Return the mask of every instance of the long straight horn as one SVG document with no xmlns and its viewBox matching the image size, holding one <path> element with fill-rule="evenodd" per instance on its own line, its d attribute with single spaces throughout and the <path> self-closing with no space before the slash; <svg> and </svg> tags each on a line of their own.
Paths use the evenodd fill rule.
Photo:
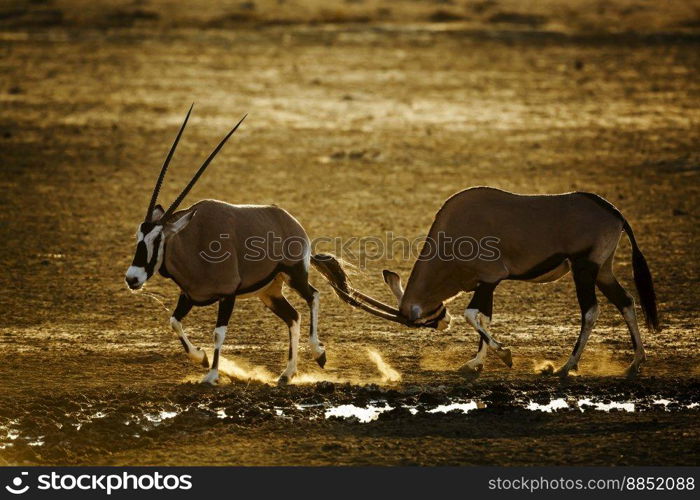
<svg viewBox="0 0 700 500">
<path fill-rule="evenodd" d="M 347 303 L 352 306 L 363 310 L 375 316 L 401 324 L 408 326 L 412 324 L 405 318 L 397 314 L 379 310 L 371 306 L 360 299 L 357 294 L 358 292 L 352 288 L 348 291 L 343 290 L 332 283 L 330 283 L 332 287 L 338 296 Z M 364 294 L 359 294 L 360 296 L 364 296 Z"/>
<path fill-rule="evenodd" d="M 404 324 L 408 324 L 405 318 L 401 315 L 400 311 L 365 294 L 357 290 L 350 285 L 348 277 L 343 267 L 335 256 L 328 254 L 317 254 L 311 256 L 311 262 L 314 266 L 324 277 L 333 288 L 342 300 L 354 307 L 360 308 L 379 317 Z"/>
<path fill-rule="evenodd" d="M 189 109 L 182 125 L 177 135 L 163 164 L 152 195 L 146 214 L 145 221 L 150 221 L 154 209 L 156 204 L 158 195 L 170 162 L 192 111 L 194 102 Z"/>
<path fill-rule="evenodd" d="M 247 116 L 247 113 L 220 142 L 217 146 L 211 153 L 187 185 L 176 199 L 170 206 L 162 217 L 163 220 L 170 216 L 176 209 L 189 192 L 207 167 L 227 141 L 234 133 Z"/>
<path fill-rule="evenodd" d="M 400 315 L 399 310 L 393 307 L 375 299 L 359 291 L 360 290 L 353 289 L 353 293 L 355 297 L 379 309 L 395 315 Z"/>
</svg>

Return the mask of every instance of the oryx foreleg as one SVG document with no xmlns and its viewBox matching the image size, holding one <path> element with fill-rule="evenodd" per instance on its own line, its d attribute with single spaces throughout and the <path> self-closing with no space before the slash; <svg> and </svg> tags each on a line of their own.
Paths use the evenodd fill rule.
<svg viewBox="0 0 700 500">
<path fill-rule="evenodd" d="M 569 370 L 578 370 L 578 363 L 594 325 L 597 319 L 599 311 L 595 290 L 595 285 L 599 267 L 596 263 L 584 259 L 572 262 L 572 270 L 578 299 L 581 311 L 581 328 L 579 336 L 570 357 L 564 365 L 553 373 L 561 377 L 567 377 Z"/>
<path fill-rule="evenodd" d="M 493 289 L 489 289 L 484 287 L 478 286 L 473 297 L 466 310 L 477 310 L 476 320 L 480 327 L 488 332 L 488 325 L 492 311 Z M 463 365 L 459 370 L 473 374 L 478 374 L 483 368 L 484 361 L 488 351 L 488 345 L 480 335 L 478 352 L 474 358 Z"/>
<path fill-rule="evenodd" d="M 512 358 L 510 350 L 504 347 L 494 339 L 488 328 L 492 316 L 493 302 L 493 293 L 498 283 L 479 283 L 471 300 L 464 314 L 465 318 L 470 325 L 476 330 L 480 337 L 479 350 L 475 358 L 469 361 L 463 368 L 470 368 L 478 372 L 483 367 L 483 363 L 486 356 L 488 347 L 491 347 L 499 357 L 507 366 L 512 367 Z"/>
<path fill-rule="evenodd" d="M 227 328 L 234 307 L 235 299 L 235 295 L 221 299 L 219 302 L 217 321 L 214 331 L 214 349 L 213 358 L 210 370 L 204 377 L 201 382 L 208 383 L 213 385 L 217 383 L 219 376 L 218 370 L 220 351 L 226 336 Z"/>
<path fill-rule="evenodd" d="M 183 347 L 188 358 L 197 364 L 207 368 L 209 364 L 205 351 L 198 347 L 195 347 L 189 340 L 183 329 L 181 320 L 189 313 L 193 306 L 192 302 L 185 294 L 181 294 L 178 300 L 177 306 L 170 319 L 170 323 L 172 328 L 178 337 Z"/>
</svg>

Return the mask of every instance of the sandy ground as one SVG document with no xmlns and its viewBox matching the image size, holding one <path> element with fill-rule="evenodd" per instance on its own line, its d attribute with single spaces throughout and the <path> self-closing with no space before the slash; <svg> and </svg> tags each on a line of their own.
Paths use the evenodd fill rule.
<svg viewBox="0 0 700 500">
<path fill-rule="evenodd" d="M 0 464 L 698 464 L 698 385 L 700 126 L 700 40 L 692 30 L 618 33 L 613 30 L 597 35 L 514 26 L 473 29 L 448 23 L 401 25 L 271 25 L 252 27 L 99 28 L 59 24 L 29 29 L 5 16 L 0 34 L 0 188 L 0 305 Z M 578 310 L 570 276 L 548 286 L 505 282 L 496 292 L 493 333 L 514 351 L 514 367 L 510 371 L 492 357 L 478 381 L 465 381 L 455 370 L 475 353 L 477 337 L 459 316 L 469 297 L 458 297 L 450 307 L 456 319 L 448 332 L 412 331 L 369 317 L 342 304 L 316 273 L 311 280 L 322 291 L 321 334 L 329 355 L 325 371 L 317 367 L 303 344 L 298 384 L 285 389 L 265 385 L 284 369 L 287 331 L 257 300 L 238 301 L 224 351 L 241 377 L 212 390 L 195 384 L 204 370 L 189 364 L 167 324 L 178 293 L 176 286 L 157 276 L 142 294 L 129 294 L 122 280 L 134 252 L 134 231 L 144 212 L 159 165 L 190 102 L 197 104 L 161 195 L 171 201 L 220 136 L 246 111 L 249 119 L 188 197 L 190 203 L 205 196 L 237 203 L 276 203 L 296 215 L 312 238 L 424 234 L 441 202 L 454 192 L 473 185 L 490 185 L 522 193 L 597 192 L 616 204 L 630 221 L 654 275 L 664 331 L 644 337 L 648 358 L 641 379 L 628 383 L 620 375 L 633 356 L 624 321 L 606 302 L 576 377 L 564 383 L 534 375 L 543 361 L 564 362 L 578 334 Z M 389 300 L 378 273 L 387 266 L 407 276 L 413 261 L 396 258 L 369 259 L 353 279 L 360 288 Z M 530 402 L 554 399 L 636 402 L 635 412 L 565 409 L 552 413 L 526 410 Z M 370 423 L 323 418 L 327 409 L 344 404 L 388 404 L 396 409 Z M 194 310 L 184 323 L 195 344 L 210 347 L 216 311 L 211 307 Z M 622 240 L 615 267 L 622 283 L 632 289 L 629 243 Z M 435 415 L 429 411 L 454 402 L 478 402 L 478 410 Z"/>
</svg>

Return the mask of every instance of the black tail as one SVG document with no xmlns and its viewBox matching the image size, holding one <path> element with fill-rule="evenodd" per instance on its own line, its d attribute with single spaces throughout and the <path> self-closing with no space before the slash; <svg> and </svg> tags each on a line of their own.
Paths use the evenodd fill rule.
<svg viewBox="0 0 700 500">
<path fill-rule="evenodd" d="M 333 255 L 327 254 L 317 254 L 311 256 L 311 263 L 324 277 L 332 286 L 337 295 L 343 300 L 348 302 L 347 297 L 337 290 L 350 294 L 350 289 L 347 275 L 343 269 L 340 263 Z"/>
<path fill-rule="evenodd" d="M 632 246 L 632 260 L 634 280 L 639 295 L 641 308 L 644 314 L 647 327 L 652 331 L 656 332 L 660 331 L 657 309 L 656 298 L 651 273 L 645 258 L 638 246 L 631 227 L 624 218 L 623 230 L 627 235 Z"/>
</svg>

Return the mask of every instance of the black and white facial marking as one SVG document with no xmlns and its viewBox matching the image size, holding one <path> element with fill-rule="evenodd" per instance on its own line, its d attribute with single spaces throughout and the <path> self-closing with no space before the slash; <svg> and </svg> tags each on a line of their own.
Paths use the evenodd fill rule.
<svg viewBox="0 0 700 500">
<path fill-rule="evenodd" d="M 449 328 L 451 320 L 451 316 L 443 302 L 437 308 L 428 314 L 422 315 L 419 306 L 414 306 L 411 310 L 412 316 L 418 319 L 411 319 L 416 326 L 423 327 L 432 328 L 440 330 L 444 330 Z"/>
<path fill-rule="evenodd" d="M 152 222 L 144 222 L 139 227 L 137 233 L 137 244 L 136 251 L 131 266 L 127 269 L 125 280 L 130 289 L 135 290 L 141 288 L 146 281 L 157 272 L 162 264 L 163 256 L 164 242 L 163 225 Z"/>
</svg>

